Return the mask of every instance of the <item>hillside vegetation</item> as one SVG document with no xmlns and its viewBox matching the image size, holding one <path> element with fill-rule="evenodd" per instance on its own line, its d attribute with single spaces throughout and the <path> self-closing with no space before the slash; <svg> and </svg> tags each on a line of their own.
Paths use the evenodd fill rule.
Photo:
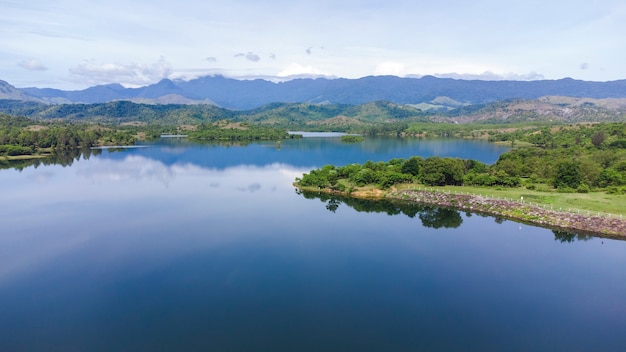
<svg viewBox="0 0 626 352">
<path fill-rule="evenodd" d="M 524 123 L 562 123 L 626 121 L 626 99 L 580 99 L 561 97 L 544 97 L 538 100 L 525 100 L 503 101 L 485 104 L 462 106 L 444 111 L 436 110 L 422 110 L 412 105 L 401 105 L 384 100 L 357 105 L 339 104 L 285 103 L 272 103 L 259 108 L 244 111 L 230 110 L 206 104 L 196 105 L 171 104 L 167 105 L 141 104 L 125 101 L 121 101 L 98 104 L 68 104 L 52 105 L 12 100 L 0 100 L 0 112 L 42 120 L 57 120 L 84 121 L 113 124 L 136 122 L 169 125 L 197 124 L 227 120 L 273 126 L 287 129 L 330 130 L 369 134 L 382 133 L 407 134 L 421 134 L 413 128 L 408 125 L 420 122 L 445 122 L 449 124 L 463 124 L 473 123 L 506 125 Z M 381 124 L 387 125 L 381 130 Z"/>
</svg>

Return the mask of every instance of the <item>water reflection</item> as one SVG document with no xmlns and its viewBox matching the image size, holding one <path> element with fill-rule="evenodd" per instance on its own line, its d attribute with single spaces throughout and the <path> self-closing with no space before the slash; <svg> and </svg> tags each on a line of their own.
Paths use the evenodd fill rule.
<svg viewBox="0 0 626 352">
<path fill-rule="evenodd" d="M 594 237 L 589 235 L 572 233 L 564 231 L 556 230 L 551 231 L 554 233 L 555 241 L 558 241 L 562 243 L 571 243 L 575 241 L 588 241 L 594 238 Z"/>
<path fill-rule="evenodd" d="M 37 168 L 41 166 L 56 165 L 60 165 L 64 167 L 70 166 L 75 162 L 81 160 L 79 159 L 89 160 L 91 156 L 97 156 L 102 154 L 102 149 L 93 149 L 85 148 L 83 149 L 58 150 L 49 156 L 40 158 L 17 160 L 0 160 L 0 169 L 14 169 L 20 171 L 30 167 Z M 114 150 L 109 150 L 110 152 L 114 152 Z"/>
<path fill-rule="evenodd" d="M 359 212 L 372 213 L 385 213 L 390 216 L 402 214 L 414 219 L 416 216 L 420 219 L 423 226 L 436 229 L 443 228 L 457 228 L 461 226 L 463 220 L 459 211 L 452 209 L 405 202 L 385 199 L 377 200 L 354 198 L 315 192 L 310 192 L 297 190 L 296 192 L 307 199 L 318 199 L 325 204 L 326 209 L 331 212 L 335 213 L 342 203 Z"/>
<path fill-rule="evenodd" d="M 620 329 L 625 325 L 626 267 L 626 242 L 592 241 L 565 249 L 547 230 L 529 226 L 517 232 L 519 224 L 506 221 L 496 225 L 490 217 L 463 215 L 454 210 L 390 201 L 380 202 L 312 194 L 296 195 L 291 182 L 309 169 L 318 152 L 291 153 L 291 144 L 278 152 L 273 145 L 254 144 L 244 148 L 216 146 L 163 146 L 115 151 L 90 151 L 89 159 L 73 156 L 58 159 L 72 167 L 54 166 L 0 172 L 2 220 L 0 235 L 0 351 L 77 350 L 99 351 L 130 350 L 173 350 L 242 351 L 257 350 L 340 351 L 505 350 L 513 345 L 522 350 L 623 350 L 626 340 Z M 328 148 L 319 160 L 338 152 Z M 299 165 L 286 161 L 299 156 Z"/>
<path fill-rule="evenodd" d="M 77 165 L 77 174 L 91 180 L 109 180 L 113 181 L 128 180 L 145 180 L 154 179 L 167 186 L 175 177 L 175 171 L 174 167 L 169 167 L 160 162 L 140 156 L 129 155 L 124 160 L 100 159 L 93 163 Z"/>
<path fill-rule="evenodd" d="M 207 168 L 218 168 L 223 169 L 243 164 L 262 166 L 280 163 L 309 169 L 321 167 L 326 164 L 343 165 L 354 163 L 363 163 L 369 160 L 378 161 L 385 161 L 395 158 L 406 158 L 417 155 L 427 157 L 436 155 L 478 160 L 489 164 L 495 162 L 501 153 L 505 152 L 508 148 L 478 141 L 450 139 L 440 140 L 426 140 L 403 138 L 379 138 L 369 137 L 363 143 L 351 144 L 342 143 L 339 138 L 312 137 L 314 138 L 291 139 L 278 142 L 216 142 L 201 144 L 182 139 L 166 138 L 153 143 L 147 143 L 137 148 L 86 149 L 58 152 L 50 157 L 41 159 L 0 161 L 0 168 L 14 168 L 20 170 L 31 166 L 54 165 L 70 166 L 81 158 L 88 159 L 96 154 L 99 158 L 116 159 L 123 159 L 130 155 L 141 156 L 155 160 L 169 166 L 182 163 L 188 163 Z"/>
<path fill-rule="evenodd" d="M 386 199 L 374 200 L 348 197 L 334 194 L 296 190 L 296 193 L 307 199 L 317 199 L 324 203 L 327 210 L 335 214 L 342 204 L 347 206 L 359 212 L 372 213 L 384 213 L 390 216 L 403 214 L 411 218 L 415 218 L 416 216 L 420 219 L 422 226 L 435 229 L 446 228 L 459 228 L 463 222 L 463 218 L 460 212 L 454 209 Z M 577 241 L 589 241 L 595 237 L 591 235 L 558 230 L 552 230 L 555 240 L 561 243 L 571 243 Z M 502 224 L 506 222 L 505 218 L 497 217 L 493 217 L 485 214 L 466 212 L 464 214 L 467 219 L 475 215 L 484 218 L 493 218 L 496 224 Z"/>
<path fill-rule="evenodd" d="M 440 228 L 458 228 L 462 223 L 462 219 L 459 212 L 455 210 L 444 208 L 431 208 L 421 212 L 419 216 L 423 226 L 437 229 Z"/>
</svg>

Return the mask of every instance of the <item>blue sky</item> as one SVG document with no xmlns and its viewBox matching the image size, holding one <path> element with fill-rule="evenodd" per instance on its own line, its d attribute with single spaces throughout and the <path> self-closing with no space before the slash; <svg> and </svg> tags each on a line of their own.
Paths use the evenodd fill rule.
<svg viewBox="0 0 626 352">
<path fill-rule="evenodd" d="M 154 83 L 163 78 L 185 79 L 214 74 L 243 78 L 268 78 L 317 75 L 352 78 L 375 75 L 419 76 L 428 74 L 444 77 L 480 79 L 558 79 L 566 77 L 597 81 L 626 79 L 626 2 L 609 0 L 556 2 L 528 0 L 524 1 L 480 0 L 471 2 L 446 0 L 433 1 L 373 0 L 259 1 L 246 0 L 212 1 L 113 0 L 93 2 L 73 0 L 0 0 L 0 78 L 18 87 L 51 87 L 65 89 L 81 89 L 95 84 L 120 83 L 126 86 L 140 86 Z"/>
</svg>

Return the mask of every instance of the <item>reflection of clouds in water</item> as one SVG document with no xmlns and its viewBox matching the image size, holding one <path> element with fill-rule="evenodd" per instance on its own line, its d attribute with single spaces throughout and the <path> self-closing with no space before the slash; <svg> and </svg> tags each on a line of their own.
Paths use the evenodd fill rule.
<svg viewBox="0 0 626 352">
<path fill-rule="evenodd" d="M 2 244 L 5 248 L 12 245 L 18 248 L 14 251 L 8 251 L 0 257 L 0 285 L 3 280 L 10 278 L 13 275 L 19 275 L 28 270 L 34 270 L 37 266 L 76 250 L 80 246 L 85 244 L 89 239 L 88 235 L 72 233 L 74 234 L 56 237 L 52 241 L 45 236 L 41 237 L 30 237 L 25 241 L 32 241 L 28 247 L 28 250 L 22 250 L 19 245 L 9 241 Z"/>
<path fill-rule="evenodd" d="M 49 182 L 50 180 L 54 178 L 55 174 L 52 172 L 43 172 L 39 173 L 35 173 L 27 177 L 30 179 L 34 180 L 38 183 L 41 184 L 45 184 Z"/>
<path fill-rule="evenodd" d="M 254 183 L 245 188 L 241 187 L 237 187 L 237 190 L 244 192 L 248 192 L 253 193 L 262 189 L 262 185 L 258 183 Z"/>
<path fill-rule="evenodd" d="M 317 167 L 312 166 L 307 168 L 299 168 L 287 167 L 285 166 L 279 169 L 280 174 L 285 176 L 289 178 L 293 181 L 297 178 L 301 178 L 305 172 L 306 174 Z"/>
<path fill-rule="evenodd" d="M 122 160 L 104 159 L 96 159 L 86 163 L 76 164 L 77 174 L 91 180 L 102 181 L 116 181 L 135 180 L 140 181 L 155 180 L 167 186 L 177 178 L 197 177 L 206 179 L 210 188 L 217 189 L 225 186 L 232 187 L 243 192 L 256 193 L 264 188 L 275 192 L 278 185 L 290 185 L 297 177 L 301 177 L 304 172 L 308 173 L 309 169 L 295 168 L 289 165 L 277 163 L 265 166 L 243 165 L 222 169 L 206 168 L 190 163 L 182 164 L 166 165 L 159 161 L 141 156 L 129 156 Z"/>
<path fill-rule="evenodd" d="M 242 165 L 223 169 L 205 168 L 191 163 L 167 165 L 159 161 L 141 156 L 129 156 L 121 160 L 96 158 L 54 171 L 32 170 L 28 183 L 31 188 L 34 180 L 48 180 L 45 186 L 38 188 L 38 192 L 15 192 L 9 197 L 0 198 L 5 207 L 14 199 L 25 199 L 25 204 L 34 204 L 30 207 L 11 207 L 12 220 L 3 224 L 5 229 L 0 238 L 0 248 L 5 249 L 6 255 L 0 255 L 0 283 L 13 276 L 42 267 L 59 257 L 67 255 L 80 256 L 84 249 L 93 248 L 99 240 L 127 231 L 131 234 L 139 234 L 138 241 L 142 240 L 140 230 L 159 233 L 176 221 L 203 224 L 213 217 L 226 219 L 226 224 L 240 220 L 241 211 L 254 214 L 259 220 L 275 209 L 267 209 L 266 203 L 293 196 L 291 190 L 295 175 L 300 175 L 309 170 L 278 163 L 264 166 Z M 30 219 L 33 206 L 42 214 L 31 227 L 33 236 L 24 236 L 20 219 Z M 226 243 L 235 237 L 219 236 L 201 238 L 200 243 Z M 101 251 L 98 258 L 117 258 L 121 250 L 117 247 Z M 170 248 L 169 236 L 152 245 L 152 250 L 157 251 L 162 247 Z M 168 191 L 161 192 L 157 191 L 161 183 L 167 185 Z M 295 210 L 284 204 L 283 215 Z M 231 231 L 230 225 L 220 225 L 220 231 Z M 250 224 L 240 224 L 245 231 L 249 231 Z M 12 232 L 21 235 L 11 237 Z M 271 192 L 271 197 L 265 197 Z"/>
<path fill-rule="evenodd" d="M 210 180 L 209 188 L 233 188 L 241 192 L 254 193 L 266 189 L 275 192 L 279 186 L 290 185 L 293 183 L 296 177 L 301 177 L 304 172 L 308 172 L 310 168 L 296 168 L 285 164 L 276 163 L 265 166 L 241 165 L 223 169 L 209 168 L 205 168 L 192 164 L 176 164 L 171 167 L 174 173 L 180 178 L 187 177 L 192 175 Z"/>
<path fill-rule="evenodd" d="M 121 161 L 106 159 L 98 159 L 86 164 L 79 164 L 76 166 L 78 175 L 84 176 L 89 179 L 98 180 L 120 181 L 125 180 L 132 179 L 140 181 L 154 179 L 166 185 L 175 178 L 175 173 L 173 169 L 168 167 L 162 163 L 148 158 L 137 156 L 129 156 Z"/>
</svg>

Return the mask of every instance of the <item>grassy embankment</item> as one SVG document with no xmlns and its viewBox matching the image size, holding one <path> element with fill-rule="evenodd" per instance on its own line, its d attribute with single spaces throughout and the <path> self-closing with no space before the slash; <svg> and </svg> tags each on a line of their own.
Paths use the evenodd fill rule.
<svg viewBox="0 0 626 352">
<path fill-rule="evenodd" d="M 616 195 L 603 192 L 575 193 L 565 193 L 553 191 L 541 191 L 531 190 L 521 187 L 513 188 L 493 187 L 457 186 L 430 186 L 411 184 L 399 184 L 387 190 L 383 190 L 373 185 L 357 188 L 349 193 L 335 192 L 329 189 L 322 189 L 321 192 L 336 193 L 341 193 L 348 196 L 366 198 L 383 198 L 395 191 L 416 190 L 458 194 L 465 194 L 496 199 L 505 199 L 530 205 L 538 206 L 548 210 L 577 213 L 584 215 L 595 215 L 621 217 L 626 218 L 626 195 Z M 302 187 L 296 184 L 296 187 L 309 191 L 321 191 L 314 187 Z"/>
<path fill-rule="evenodd" d="M 582 232 L 590 235 L 623 239 L 626 234 L 626 212 L 623 205 L 626 201 L 626 195 L 611 195 L 601 192 L 583 194 L 531 191 L 521 188 L 505 189 L 455 186 L 437 187 L 430 187 L 403 184 L 384 190 L 373 186 L 369 186 L 353 189 L 351 193 L 334 191 L 328 188 L 317 190 L 328 193 L 338 193 L 357 198 L 381 199 L 385 198 L 453 208 L 460 210 L 487 214 L 501 218 L 507 218 L 526 223 L 567 231 Z M 304 190 L 315 191 L 312 187 L 300 187 Z"/>
<path fill-rule="evenodd" d="M 565 212 L 570 212 L 593 215 L 604 215 L 621 216 L 626 218 L 626 195 L 615 195 L 604 192 L 574 193 L 567 193 L 552 191 L 541 191 L 531 190 L 521 187 L 514 188 L 494 187 L 456 186 L 446 186 L 434 187 L 419 185 L 405 184 L 395 186 L 395 190 L 410 190 L 415 189 L 428 190 L 475 195 L 481 195 L 490 198 L 506 199 L 523 202 L 530 205 L 538 205 L 546 209 Z"/>
</svg>

